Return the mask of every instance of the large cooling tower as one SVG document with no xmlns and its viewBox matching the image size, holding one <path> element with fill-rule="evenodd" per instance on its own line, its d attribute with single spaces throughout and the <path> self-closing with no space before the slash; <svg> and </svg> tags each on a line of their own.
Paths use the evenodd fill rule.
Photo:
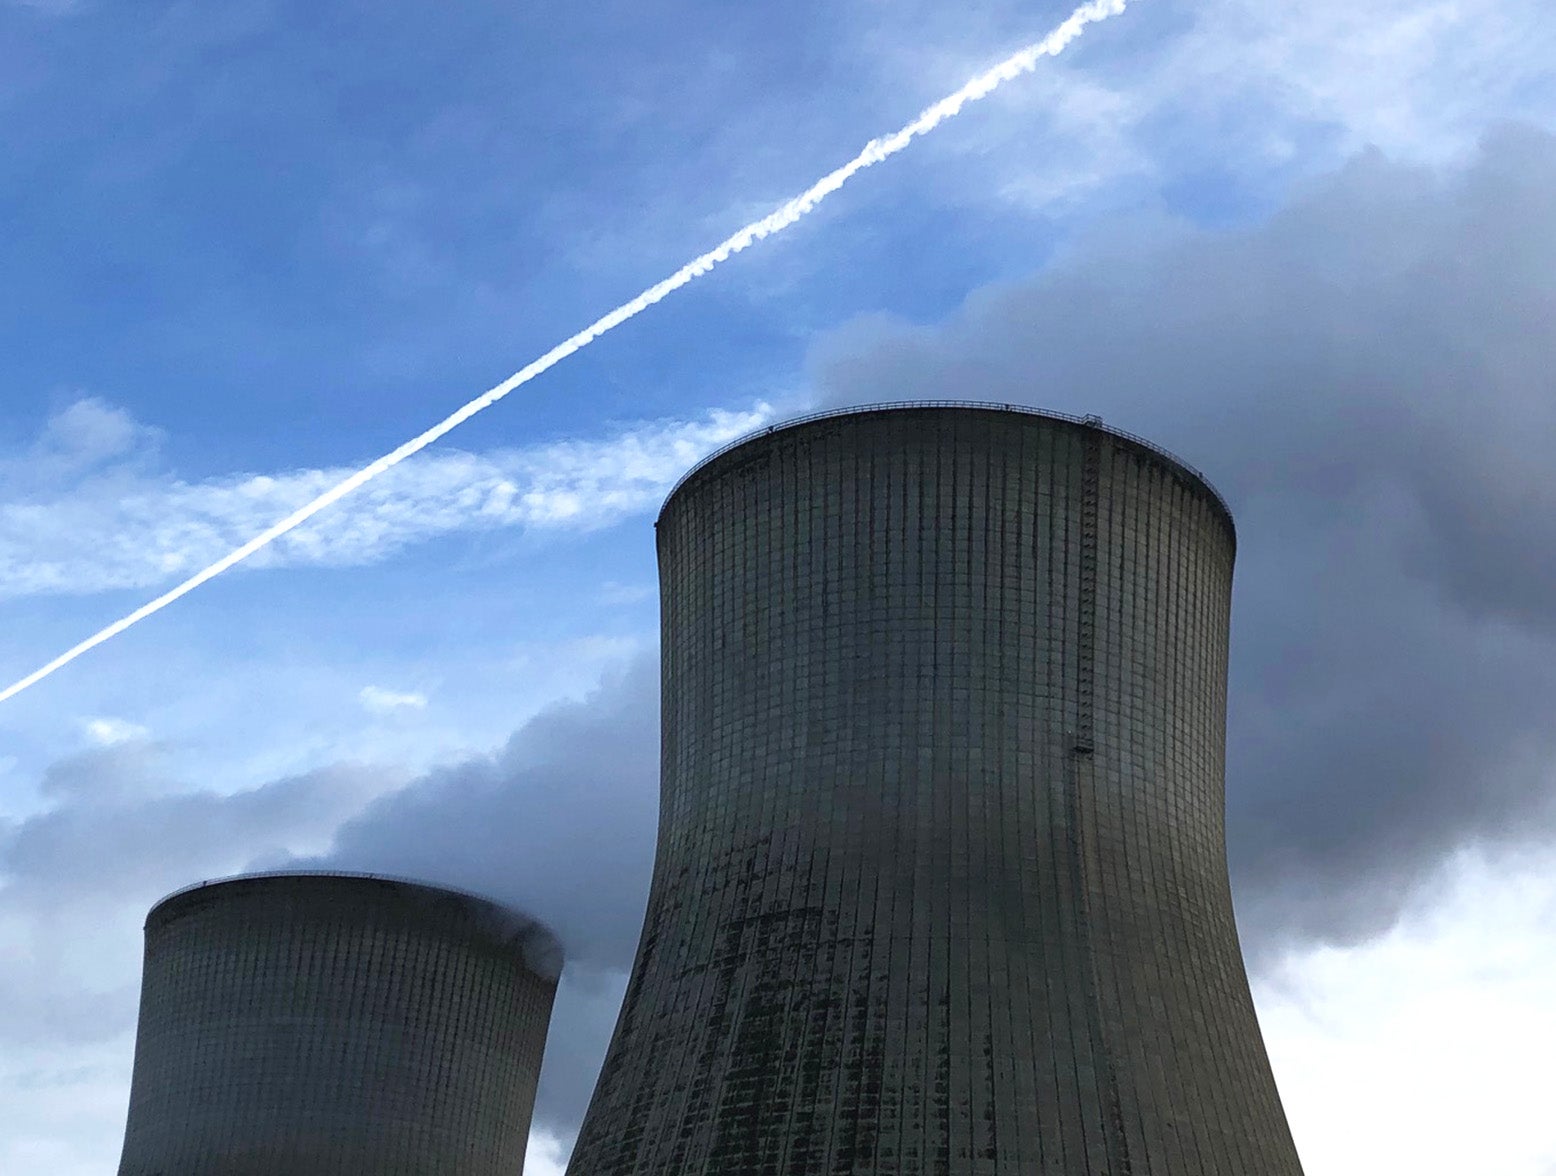
<svg viewBox="0 0 1556 1176">
<path fill-rule="evenodd" d="M 663 600 L 663 779 L 657 860 L 644 930 L 621 1016 L 569 1170 L 575 1176 L 1083 1176 L 1297 1176 L 1300 1170 L 1255 1018 L 1234 924 L 1225 857 L 1223 788 L 1229 595 L 1236 538 L 1226 506 L 1198 474 L 1148 444 L 1081 421 L 992 406 L 914 406 L 829 414 L 769 430 L 701 464 L 669 497 L 657 525 Z"/>
<path fill-rule="evenodd" d="M 403 881 L 356 875 L 280 874 L 247 876 L 184 890 L 154 906 L 147 921 L 142 996 L 122 1176 L 516 1176 L 522 1168 L 538 1073 L 561 960 L 555 939 L 534 921 L 472 896 Z"/>
</svg>

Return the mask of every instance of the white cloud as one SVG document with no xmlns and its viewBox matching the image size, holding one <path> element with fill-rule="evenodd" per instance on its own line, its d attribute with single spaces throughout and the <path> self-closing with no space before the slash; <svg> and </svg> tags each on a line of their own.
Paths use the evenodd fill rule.
<svg viewBox="0 0 1556 1176">
<path fill-rule="evenodd" d="M 1288 1114 L 1308 1176 L 1362 1176 L 1380 1172 L 1441 1176 L 1484 1172 L 1507 1176 L 1547 1176 L 1556 1169 L 1556 1142 L 1550 1134 L 1550 1060 L 1556 1049 L 1556 846 L 1538 853 L 1497 860 L 1465 854 L 1443 873 L 1440 889 L 1418 903 L 1389 934 L 1351 949 L 1325 947 L 1296 953 L 1254 984 L 1261 1020 Z"/>
<path fill-rule="evenodd" d="M 359 700 L 366 709 L 376 714 L 388 714 L 405 710 L 421 710 L 427 708 L 428 700 L 425 694 L 414 692 L 399 692 L 370 685 L 363 688 L 359 694 Z"/>
<path fill-rule="evenodd" d="M 772 416 L 771 406 L 758 404 L 746 411 L 711 410 L 698 420 L 653 422 L 626 429 L 602 441 L 565 441 L 479 454 L 442 449 L 410 459 L 252 559 L 259 566 L 348 565 L 371 563 L 420 540 L 453 532 L 515 527 L 590 530 L 654 508 L 687 466 L 714 448 L 758 427 Z M 316 469 L 216 479 L 195 483 L 118 466 L 84 478 L 64 492 L 50 492 L 44 479 L 0 507 L 0 598 L 157 586 L 211 562 L 347 475 L 348 469 Z M 9 463 L 13 486 L 36 464 L 24 459 Z"/>
<path fill-rule="evenodd" d="M 97 745 L 106 747 L 121 743 L 147 739 L 150 733 L 146 727 L 122 719 L 110 717 L 100 717 L 85 720 L 83 726 L 88 737 Z"/>
<path fill-rule="evenodd" d="M 526 1176 L 564 1176 L 567 1158 L 567 1152 L 562 1143 L 553 1136 L 541 1130 L 531 1132 L 524 1161 L 523 1170 Z"/>
</svg>

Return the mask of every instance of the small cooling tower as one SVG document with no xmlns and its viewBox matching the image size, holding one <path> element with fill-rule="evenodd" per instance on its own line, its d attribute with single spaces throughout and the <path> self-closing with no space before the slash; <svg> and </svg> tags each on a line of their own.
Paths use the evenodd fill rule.
<svg viewBox="0 0 1556 1176">
<path fill-rule="evenodd" d="M 122 1176 L 516 1176 L 522 1169 L 536 1086 L 561 960 L 555 937 L 534 921 L 476 897 L 410 882 L 358 875 L 289 873 L 238 877 L 181 891 L 154 906 L 146 924 L 144 973 Z"/>
</svg>

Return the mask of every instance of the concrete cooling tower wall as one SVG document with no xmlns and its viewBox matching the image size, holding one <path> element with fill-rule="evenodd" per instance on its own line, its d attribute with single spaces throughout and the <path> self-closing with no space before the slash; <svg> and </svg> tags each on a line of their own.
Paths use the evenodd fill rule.
<svg viewBox="0 0 1556 1176">
<path fill-rule="evenodd" d="M 1085 422 L 993 407 L 903 406 L 810 418 L 736 445 L 693 471 L 668 500 L 657 524 L 663 605 L 663 779 L 657 860 L 645 924 L 623 1010 L 569 1170 L 575 1176 L 899 1176 L 1298 1176 L 1300 1171 L 1253 1010 L 1234 924 L 1224 849 L 1224 761 L 1229 599 L 1236 537 L 1225 504 L 1195 472 L 1151 446 Z"/>
<path fill-rule="evenodd" d="M 514 1176 L 522 1169 L 540 1063 L 561 960 L 555 939 L 539 924 L 478 898 L 412 883 L 366 876 L 286 874 L 247 876 L 185 890 L 159 903 L 147 917 L 142 995 L 121 1176 Z"/>
</svg>

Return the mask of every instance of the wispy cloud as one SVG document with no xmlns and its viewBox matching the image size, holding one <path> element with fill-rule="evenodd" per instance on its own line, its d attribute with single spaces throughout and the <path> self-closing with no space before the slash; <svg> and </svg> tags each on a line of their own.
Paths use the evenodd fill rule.
<svg viewBox="0 0 1556 1176">
<path fill-rule="evenodd" d="M 1489 119 L 1517 110 L 1530 117 L 1551 116 L 1556 92 L 1549 70 L 1550 53 L 1556 49 L 1556 29 L 1542 0 L 1380 0 L 1361 5 L 1343 0 L 1323 0 L 1301 5 L 1270 5 L 1258 0 L 1217 0 L 1197 6 L 1195 29 L 1164 64 L 1163 80 L 1178 70 L 1190 70 L 1200 99 L 1208 99 L 1218 80 L 1244 96 L 1260 96 L 1259 105 L 1332 125 L 1341 131 L 1343 151 L 1370 145 L 1415 158 L 1454 155 L 1472 146 Z"/>
<path fill-rule="evenodd" d="M 401 692 L 370 685 L 363 688 L 359 694 L 359 701 L 369 711 L 378 714 L 388 714 L 408 710 L 424 710 L 428 704 L 427 695 L 417 692 Z"/>
<path fill-rule="evenodd" d="M 154 587 L 201 567 L 341 479 L 345 469 L 310 469 L 188 482 L 137 467 L 153 433 L 98 400 L 75 403 L 49 422 L 43 440 L 3 467 L 14 494 L 27 490 L 0 507 L 0 598 Z M 653 508 L 687 466 L 712 449 L 766 423 L 774 410 L 763 402 L 743 411 L 712 410 L 698 419 L 641 423 L 600 441 L 564 441 L 481 454 L 444 450 L 410 459 L 339 504 L 329 517 L 295 530 L 253 559 L 255 566 L 350 565 L 370 563 L 435 535 L 510 527 L 591 530 Z M 61 469 L 91 469 L 66 490 L 57 489 Z"/>
<path fill-rule="evenodd" d="M 13 455 L 0 454 L 0 495 L 11 498 L 49 494 L 108 469 L 143 469 L 155 460 L 163 438 L 162 431 L 136 421 L 129 412 L 96 396 L 80 393 L 49 417 L 32 443 Z"/>
<path fill-rule="evenodd" d="M 1319 0 L 1293 6 L 1265 0 L 1171 0 L 1150 10 L 1175 25 L 1174 34 L 1146 44 L 1117 72 L 1063 60 L 995 100 L 1007 117 L 986 118 L 929 149 L 957 155 L 966 165 L 945 179 L 943 198 L 964 203 L 990 201 L 1046 213 L 1133 177 L 1153 183 L 1206 173 L 1218 179 L 1314 175 L 1370 145 L 1403 159 L 1447 162 L 1471 150 L 1486 125 L 1513 112 L 1548 126 L 1556 117 L 1556 78 L 1548 68 L 1556 49 L 1556 25 L 1544 0 Z M 1027 6 L 1001 3 L 979 7 L 979 19 L 922 1 L 894 7 L 897 33 L 883 34 L 870 16 L 871 57 L 886 89 L 936 88 L 965 71 L 1022 20 Z M 1028 149 L 1008 151 L 1013 135 Z M 967 167 L 979 174 L 979 183 L 968 183 Z"/>
<path fill-rule="evenodd" d="M 122 743 L 147 739 L 150 733 L 146 727 L 119 718 L 107 717 L 99 717 L 84 720 L 83 727 L 90 740 L 100 746 L 107 747 Z"/>
</svg>

